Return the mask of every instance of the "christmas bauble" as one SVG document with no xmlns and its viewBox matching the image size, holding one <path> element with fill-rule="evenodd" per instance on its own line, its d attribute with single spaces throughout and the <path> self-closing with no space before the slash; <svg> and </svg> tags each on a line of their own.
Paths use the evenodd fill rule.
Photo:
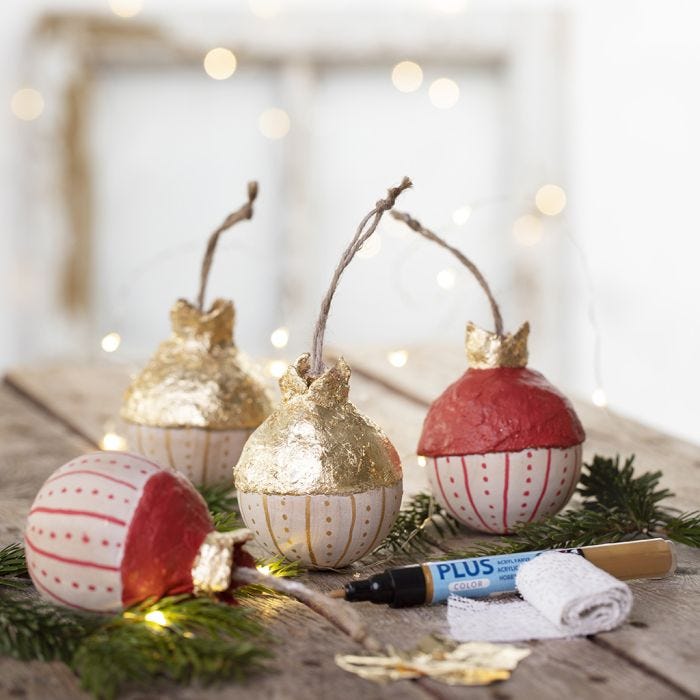
<svg viewBox="0 0 700 700">
<path fill-rule="evenodd" d="M 129 448 L 158 462 L 176 468 L 197 484 L 229 483 L 231 466 L 238 460 L 242 448 L 249 435 L 271 411 L 271 401 L 262 379 L 233 342 L 234 308 L 230 301 L 216 300 L 208 312 L 201 312 L 187 301 L 180 299 L 171 310 L 172 334 L 158 349 L 144 369 L 133 381 L 127 390 L 122 409 Z"/>
<path fill-rule="evenodd" d="M 254 531 L 258 543 L 271 555 L 281 555 L 314 568 L 344 567 L 368 553 L 382 541 L 392 526 L 399 511 L 402 492 L 402 475 L 400 459 L 393 445 L 377 426 L 359 412 L 348 400 L 350 369 L 342 358 L 330 369 L 317 378 L 309 378 L 309 355 L 302 355 L 280 381 L 283 401 L 250 437 L 234 470 L 241 513 L 247 527 Z"/>
<path fill-rule="evenodd" d="M 52 601 L 75 608 L 93 611 L 115 611 L 147 599 L 190 592 L 206 586 L 193 573 L 217 537 L 205 502 L 189 481 L 175 470 L 164 468 L 140 456 L 119 452 L 98 452 L 79 457 L 57 469 L 45 482 L 33 502 L 26 525 L 25 544 L 29 573 L 40 595 Z M 239 548 L 235 555 L 244 565 L 253 565 L 252 559 Z M 232 557 L 234 545 L 247 539 L 244 532 L 237 542 L 224 543 Z"/>
<path fill-rule="evenodd" d="M 483 330 L 470 323 L 467 328 L 467 353 L 470 366 L 466 373 L 446 390 L 431 406 L 425 420 L 417 452 L 429 460 L 428 475 L 435 498 L 457 519 L 470 527 L 484 532 L 508 533 L 516 523 L 540 520 L 559 511 L 571 498 L 580 474 L 585 433 L 569 401 L 538 372 L 527 368 L 527 340 L 529 325 L 525 323 L 516 334 L 500 336 Z"/>
</svg>

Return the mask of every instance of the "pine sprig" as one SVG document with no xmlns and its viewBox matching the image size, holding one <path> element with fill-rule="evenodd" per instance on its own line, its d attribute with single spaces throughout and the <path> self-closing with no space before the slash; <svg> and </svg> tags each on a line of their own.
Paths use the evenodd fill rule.
<svg viewBox="0 0 700 700">
<path fill-rule="evenodd" d="M 412 498 L 401 510 L 390 532 L 381 544 L 371 554 L 385 551 L 396 553 L 403 553 L 413 551 L 425 554 L 430 546 L 439 546 L 439 539 L 444 537 L 447 533 L 455 535 L 458 531 L 458 522 L 441 507 L 430 494 L 420 493 Z"/>
<path fill-rule="evenodd" d="M 578 490 L 582 497 L 582 505 L 538 522 L 524 523 L 516 526 L 512 535 L 501 540 L 478 542 L 467 550 L 449 553 L 454 557 L 464 557 L 514 553 L 534 550 L 576 547 L 661 535 L 690 546 L 700 547 L 700 512 L 679 514 L 676 509 L 662 505 L 663 501 L 674 495 L 668 489 L 660 488 L 659 483 L 662 475 L 660 471 L 648 472 L 636 476 L 633 465 L 634 456 L 629 456 L 621 467 L 619 455 L 613 458 L 595 456 L 590 464 L 585 464 Z"/>
<path fill-rule="evenodd" d="M 112 618 L 83 640 L 70 664 L 81 679 L 81 685 L 99 699 L 110 700 L 126 687 L 150 687 L 158 681 L 168 680 L 180 683 L 200 682 L 204 684 L 224 680 L 239 680 L 260 669 L 264 660 L 270 655 L 264 642 L 268 641 L 267 634 L 246 608 L 221 604 L 209 599 L 180 596 L 164 598 L 153 604 L 142 605 Z"/>
<path fill-rule="evenodd" d="M 23 546 L 19 543 L 13 543 L 0 549 L 0 586 L 19 588 L 23 587 L 29 582 L 25 580 L 29 576 L 27 568 L 25 555 Z"/>
<path fill-rule="evenodd" d="M 74 611 L 56 606 L 35 597 L 23 596 L 3 592 L 0 596 L 0 655 L 7 655 L 22 660 L 62 661 L 69 662 L 84 637 L 99 625 L 100 617 L 83 615 Z"/>
<path fill-rule="evenodd" d="M 210 512 L 213 516 L 219 513 L 238 513 L 238 507 L 236 493 L 232 488 L 230 484 L 218 484 L 216 485 L 200 485 L 196 487 L 202 497 L 205 501 Z"/>
</svg>

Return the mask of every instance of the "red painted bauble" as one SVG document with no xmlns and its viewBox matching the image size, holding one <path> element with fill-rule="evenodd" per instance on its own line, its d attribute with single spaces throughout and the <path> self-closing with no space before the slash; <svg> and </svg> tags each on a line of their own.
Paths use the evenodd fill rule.
<svg viewBox="0 0 700 700">
<path fill-rule="evenodd" d="M 506 533 L 517 523 L 538 520 L 557 512 L 567 503 L 575 488 L 581 470 L 581 446 L 586 436 L 577 415 L 568 400 L 538 372 L 526 368 L 528 324 L 513 336 L 498 336 L 469 325 L 467 346 L 471 367 L 432 404 L 426 417 L 417 453 L 428 459 L 429 478 L 437 499 L 449 512 L 466 525 L 485 532 Z"/>
<path fill-rule="evenodd" d="M 121 452 L 98 452 L 79 457 L 59 468 L 45 482 L 32 505 L 26 526 L 25 539 L 28 568 L 35 586 L 44 597 L 67 606 L 94 611 L 114 611 L 148 599 L 193 591 L 192 568 L 204 539 L 214 529 L 206 503 L 188 480 L 174 469 L 164 468 L 140 456 Z"/>
</svg>

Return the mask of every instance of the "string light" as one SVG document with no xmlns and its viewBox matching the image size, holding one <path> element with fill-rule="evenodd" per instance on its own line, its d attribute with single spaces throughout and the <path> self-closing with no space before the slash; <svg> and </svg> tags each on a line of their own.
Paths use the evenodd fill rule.
<svg viewBox="0 0 700 700">
<path fill-rule="evenodd" d="M 290 131 L 290 118 L 285 110 L 277 108 L 271 108 L 265 110 L 260 114 L 258 122 L 259 128 L 262 134 L 269 139 L 275 140 L 283 138 Z"/>
<path fill-rule="evenodd" d="M 157 610 L 148 612 L 144 617 L 147 622 L 155 624 L 164 627 L 168 625 L 168 621 L 166 617 L 162 611 Z"/>
<path fill-rule="evenodd" d="M 467 222 L 471 215 L 472 211 L 471 207 L 467 205 L 458 208 L 453 212 L 452 217 L 454 224 L 459 225 L 463 225 Z"/>
<path fill-rule="evenodd" d="M 599 408 L 603 408 L 607 406 L 607 398 L 604 390 L 600 386 L 592 392 L 591 399 L 593 404 Z"/>
<path fill-rule="evenodd" d="M 270 337 L 270 341 L 272 345 L 276 348 L 280 349 L 286 347 L 288 343 L 289 339 L 289 330 L 285 327 L 279 327 L 273 331 Z"/>
<path fill-rule="evenodd" d="M 402 61 L 395 65 L 392 71 L 392 81 L 394 85 L 399 91 L 407 93 L 416 91 L 422 83 L 423 79 L 423 72 L 419 64 L 412 61 Z"/>
<path fill-rule="evenodd" d="M 456 273 L 454 269 L 450 268 L 447 268 L 442 270 L 437 273 L 436 278 L 437 285 L 441 288 L 446 290 L 451 289 L 454 287 L 456 279 Z"/>
<path fill-rule="evenodd" d="M 109 0 L 109 5 L 112 12 L 117 16 L 123 18 L 130 18 L 135 16 L 140 13 L 143 8 L 143 0 Z"/>
<path fill-rule="evenodd" d="M 402 368 L 407 364 L 408 358 L 408 354 L 406 350 L 396 350 L 388 353 L 387 356 L 388 362 L 393 366 L 397 368 Z"/>
<path fill-rule="evenodd" d="M 517 243 L 522 246 L 529 247 L 533 246 L 540 242 L 543 234 L 543 226 L 540 218 L 532 214 L 525 214 L 516 219 L 513 225 L 513 234 Z"/>
<path fill-rule="evenodd" d="M 271 19 L 275 17 L 279 14 L 281 7 L 281 2 L 278 0 L 248 0 L 248 5 L 251 12 L 256 16 L 262 19 Z"/>
<path fill-rule="evenodd" d="M 381 237 L 376 233 L 364 242 L 356 254 L 358 258 L 368 259 L 376 256 L 381 251 Z"/>
<path fill-rule="evenodd" d="M 564 210 L 567 200 L 565 191 L 557 185 L 551 184 L 546 184 L 538 189 L 535 196 L 535 203 L 538 210 L 543 214 L 549 216 L 556 216 Z"/>
<path fill-rule="evenodd" d="M 270 575 L 271 571 L 271 569 L 269 565 L 260 565 L 256 566 L 257 571 L 265 575 Z"/>
<path fill-rule="evenodd" d="M 429 92 L 429 98 L 434 107 L 441 109 L 450 109 L 458 102 L 460 93 L 459 87 L 456 82 L 448 78 L 439 78 L 430 85 Z"/>
<path fill-rule="evenodd" d="M 100 442 L 101 449 L 111 451 L 122 451 L 126 449 L 127 445 L 126 441 L 123 437 L 116 433 L 108 430 L 103 436 Z"/>
<path fill-rule="evenodd" d="M 212 78 L 216 80 L 223 80 L 232 76 L 237 68 L 237 60 L 234 54 L 231 50 L 222 47 L 218 47 L 209 51 L 204 58 L 203 64 L 205 72 Z"/>
<path fill-rule="evenodd" d="M 278 379 L 282 377 L 285 373 L 287 369 L 287 363 L 282 360 L 274 360 L 269 362 L 267 369 L 269 374 L 273 377 Z"/>
<path fill-rule="evenodd" d="M 417 456 L 417 462 L 420 467 L 424 467 L 427 465 L 427 461 L 426 457 L 425 457 L 421 455 Z"/>
<path fill-rule="evenodd" d="M 12 97 L 10 103 L 11 110 L 16 117 L 24 121 L 31 121 L 38 118 L 42 114 L 45 105 L 43 97 L 39 91 L 33 88 L 23 88 L 16 91 Z"/>
<path fill-rule="evenodd" d="M 111 353 L 116 351 L 120 347 L 121 341 L 121 337 L 119 333 L 115 332 L 110 332 L 103 337 L 101 341 L 101 346 L 103 351 L 107 353 Z"/>
</svg>

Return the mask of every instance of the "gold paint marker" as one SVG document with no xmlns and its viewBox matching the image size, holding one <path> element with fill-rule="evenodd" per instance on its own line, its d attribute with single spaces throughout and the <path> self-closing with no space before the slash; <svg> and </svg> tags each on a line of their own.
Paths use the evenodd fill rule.
<svg viewBox="0 0 700 700">
<path fill-rule="evenodd" d="M 390 569 L 364 580 L 353 581 L 345 585 L 342 595 L 348 601 L 368 601 L 393 607 L 402 607 L 443 602 L 452 594 L 470 597 L 483 597 L 495 593 L 514 591 L 516 574 L 521 565 L 547 550 L 433 562 Z M 659 538 L 565 549 L 553 550 L 581 555 L 596 566 L 619 579 L 660 578 L 672 575 L 677 567 L 673 542 Z M 341 597 L 340 592 L 332 592 L 333 597 Z"/>
</svg>

